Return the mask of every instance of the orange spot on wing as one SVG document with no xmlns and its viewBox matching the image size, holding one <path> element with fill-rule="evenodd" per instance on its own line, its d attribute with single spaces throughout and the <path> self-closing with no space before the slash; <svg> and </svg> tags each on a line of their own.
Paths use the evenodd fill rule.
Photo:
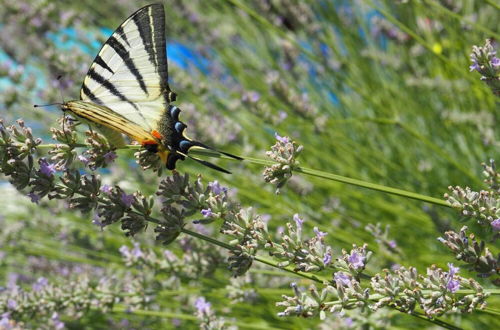
<svg viewBox="0 0 500 330">
<path fill-rule="evenodd" d="M 140 143 L 144 146 L 145 145 L 158 145 L 158 142 L 153 140 L 145 140 Z"/>
<path fill-rule="evenodd" d="M 152 136 L 153 136 L 158 139 L 160 140 L 162 139 L 162 135 L 156 130 L 154 130 L 151 132 Z"/>
</svg>

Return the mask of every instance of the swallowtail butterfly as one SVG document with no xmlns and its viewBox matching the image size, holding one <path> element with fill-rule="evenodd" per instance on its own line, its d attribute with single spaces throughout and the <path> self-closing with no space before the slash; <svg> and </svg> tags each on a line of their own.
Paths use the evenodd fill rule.
<svg viewBox="0 0 500 330">
<path fill-rule="evenodd" d="M 175 169 L 176 161 L 188 157 L 211 168 L 227 173 L 229 172 L 211 163 L 187 155 L 190 148 L 195 147 L 213 150 L 236 159 L 242 159 L 227 153 L 218 151 L 200 142 L 187 138 L 184 133 L 186 125 L 179 120 L 180 109 L 170 103 L 176 100 L 176 94 L 172 92 L 168 84 L 168 75 L 165 34 L 165 18 L 163 4 L 152 4 L 139 9 L 120 25 L 102 47 L 84 79 L 80 93 L 80 100 L 65 102 L 62 106 L 62 111 L 68 111 L 79 118 L 97 125 L 114 146 L 124 145 L 122 133 L 139 142 L 149 151 L 157 153 L 168 169 Z"/>
</svg>

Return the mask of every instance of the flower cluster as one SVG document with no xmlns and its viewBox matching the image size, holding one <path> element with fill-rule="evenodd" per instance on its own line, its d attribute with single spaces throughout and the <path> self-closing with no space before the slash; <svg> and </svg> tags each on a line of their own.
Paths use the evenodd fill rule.
<svg viewBox="0 0 500 330">
<path fill-rule="evenodd" d="M 210 302 L 206 301 L 205 297 L 199 297 L 195 300 L 194 307 L 196 308 L 195 315 L 199 319 L 200 323 L 200 329 L 225 329 L 225 322 L 223 318 L 218 318 L 212 308 Z"/>
<path fill-rule="evenodd" d="M 120 293 L 122 284 L 109 278 L 103 278 L 97 283 L 93 283 L 87 275 L 82 275 L 77 278 L 65 282 L 67 283 L 51 283 L 45 278 L 41 277 L 33 284 L 31 289 L 24 289 L 16 285 L 6 288 L 4 292 L 0 295 L 0 308 L 3 318 L 2 322 L 9 320 L 17 320 L 27 315 L 36 315 L 41 318 L 51 319 L 55 321 L 58 312 L 65 310 L 65 312 L 75 316 L 79 315 L 85 310 L 89 308 L 95 308 L 104 311 L 108 311 L 113 307 L 115 303 L 121 301 Z"/>
<path fill-rule="evenodd" d="M 288 137 L 282 137 L 276 134 L 277 143 L 271 147 L 271 151 L 266 152 L 267 156 L 277 163 L 273 165 L 266 167 L 263 173 L 265 181 L 274 184 L 277 188 L 276 193 L 279 193 L 280 188 L 283 187 L 292 176 L 293 171 L 300 165 L 297 159 L 303 149 L 303 146 L 299 146 Z"/>
<path fill-rule="evenodd" d="M 200 242 L 191 238 L 184 238 L 179 242 L 183 253 L 181 258 L 167 248 L 160 255 L 151 249 L 142 249 L 139 243 L 135 243 L 132 249 L 126 246 L 122 246 L 120 250 L 123 260 L 128 267 L 140 267 L 154 274 L 164 273 L 176 278 L 184 280 L 195 280 L 199 278 L 209 277 L 213 275 L 218 265 L 225 264 L 223 253 L 218 249 L 208 249 Z"/>
<path fill-rule="evenodd" d="M 396 241 L 390 238 L 389 237 L 389 232 L 390 226 L 386 225 L 382 231 L 381 223 L 377 223 L 376 225 L 368 224 L 364 229 L 374 236 L 375 240 L 379 245 L 383 249 L 392 253 L 399 253 L 401 252 L 398 247 Z"/>
<path fill-rule="evenodd" d="M 292 315 L 308 317 L 316 315 L 325 318 L 326 312 L 335 313 L 341 313 L 346 310 L 360 308 L 368 312 L 372 312 L 384 307 L 390 307 L 405 312 L 411 313 L 418 307 L 422 309 L 428 317 L 436 317 L 448 312 L 470 312 L 476 308 L 482 308 L 485 304 L 485 300 L 488 296 L 477 282 L 471 279 L 466 279 L 457 275 L 458 268 L 450 264 L 448 272 L 434 266 L 427 268 L 427 276 L 419 275 L 416 269 L 411 267 L 407 269 L 403 267 L 393 272 L 385 270 L 383 274 L 378 274 L 371 278 L 370 288 L 363 288 L 358 280 L 347 274 L 338 272 L 334 275 L 333 281 L 325 285 L 324 289 L 318 290 L 313 284 L 308 291 L 301 291 L 296 284 L 292 284 L 295 296 L 283 296 L 283 301 L 276 304 L 286 308 L 279 316 L 287 316 Z M 459 294 L 459 289 L 472 290 L 470 294 Z"/>
<path fill-rule="evenodd" d="M 81 155 L 77 157 L 83 164 L 87 166 L 92 170 L 99 168 L 104 168 L 113 163 L 117 156 L 114 150 L 114 148 L 103 135 L 91 130 L 85 132 L 87 137 L 85 141 L 86 144 L 89 148 Z"/>
<path fill-rule="evenodd" d="M 280 75 L 277 71 L 270 71 L 266 77 L 266 82 L 269 86 L 269 88 L 274 95 L 282 100 L 285 105 L 299 116 L 310 120 L 314 123 L 314 128 L 318 131 L 323 131 L 324 128 L 327 121 L 327 117 L 319 112 L 318 111 L 311 102 L 307 93 L 298 94 Z"/>
<path fill-rule="evenodd" d="M 496 96 L 500 96 L 500 59 L 496 55 L 496 50 L 493 48 L 492 41 L 493 40 L 487 39 L 484 46 L 473 46 L 472 52 L 470 56 L 472 64 L 470 67 L 470 71 L 478 71 L 482 75 L 481 80 L 485 82 L 490 88 Z"/>
<path fill-rule="evenodd" d="M 34 161 L 32 154 L 37 150 L 37 146 L 41 144 L 42 140 L 38 138 L 33 137 L 31 129 L 25 126 L 24 121 L 18 120 L 18 127 L 13 125 L 8 127 L 4 126 L 3 120 L 0 118 L 0 171 L 10 178 L 9 181 L 18 189 L 23 189 L 29 185 L 31 177 L 33 171 Z"/>
<path fill-rule="evenodd" d="M 324 282 L 324 288 L 319 290 L 312 286 L 308 292 L 303 292 L 294 284 L 295 297 L 286 297 L 278 305 L 286 307 L 280 315 L 320 316 L 325 318 L 325 312 L 338 313 L 357 308 L 373 311 L 386 306 L 410 312 L 419 305 L 430 318 L 451 311 L 469 312 L 473 309 L 482 307 L 487 296 L 475 281 L 463 279 L 457 275 L 458 269 L 450 265 L 450 270 L 445 272 L 435 267 L 430 268 L 426 277 L 417 275 L 416 269 L 401 268 L 392 273 L 388 271 L 372 278 L 370 288 L 363 286 L 361 281 L 368 276 L 363 273 L 372 255 L 366 245 L 356 246 L 335 255 L 333 247 L 325 243 L 327 233 L 314 226 L 310 238 L 304 227 L 305 220 L 296 213 L 287 224 L 283 232 L 276 238 L 269 232 L 266 219 L 250 208 L 242 208 L 229 198 L 228 190 L 215 181 L 205 186 L 200 177 L 191 183 L 188 175 L 181 175 L 177 172 L 161 181 L 156 196 L 144 196 L 140 191 L 130 194 L 118 186 L 102 185 L 99 175 L 82 174 L 77 170 L 66 168 L 57 176 L 57 165 L 42 157 L 38 158 L 38 168 L 34 168 L 32 154 L 36 149 L 31 132 L 20 123 L 21 129 L 2 127 L 2 164 L 9 164 L 12 158 L 21 158 L 21 164 L 30 163 L 25 159 L 31 159 L 25 187 L 29 185 L 38 199 L 47 196 L 51 199 L 65 199 L 70 207 L 88 213 L 94 213 L 94 223 L 103 227 L 119 221 L 127 235 L 133 235 L 144 230 L 149 223 L 154 223 L 158 240 L 166 244 L 173 242 L 182 233 L 190 233 L 185 228 L 188 219 L 198 226 L 221 220 L 221 233 L 232 238 L 226 248 L 230 250 L 229 268 L 235 276 L 243 276 L 259 256 L 258 251 L 264 251 L 278 261 L 277 266 L 296 272 L 308 273 L 329 270 L 335 272 L 331 280 Z M 161 257 L 136 245 L 132 250 L 124 246 L 120 250 L 127 265 L 147 267 L 153 270 L 152 274 L 165 271 L 177 274 L 176 278 L 193 278 L 212 273 L 222 261 L 222 255 L 216 251 L 209 255 L 200 247 L 194 248 L 196 242 L 182 237 L 179 242 L 183 251 L 191 251 L 182 260 L 167 249 Z M 287 138 L 278 137 L 275 160 L 285 159 L 290 170 L 297 165 L 295 158 L 301 149 Z M 200 300 L 197 307 L 200 320 L 207 326 L 220 321 L 211 312 L 210 305 L 204 300 Z M 497 185 L 496 175 L 492 167 L 486 167 L 491 188 Z M 68 164 L 62 155 L 74 156 L 73 152 L 59 153 L 58 164 Z M 387 238 L 380 228 L 374 226 L 376 236 L 382 241 Z M 149 298 L 136 296 L 131 303 L 144 304 Z M 459 289 L 473 289 L 473 294 L 460 294 Z M 96 150 L 106 150 L 100 146 L 102 141 L 95 138 Z M 11 176 L 11 168 L 2 166 L 2 171 Z M 161 210 L 157 210 L 154 206 L 157 199 L 161 200 Z M 232 293 L 236 297 L 245 297 L 240 290 Z M 52 315 L 58 310 L 51 310 L 45 314 Z M 102 161 L 95 166 L 105 165 Z"/>
<path fill-rule="evenodd" d="M 437 239 L 450 249 L 455 255 L 456 259 L 469 264 L 470 268 L 477 272 L 479 277 L 488 277 L 496 274 L 496 278 L 492 282 L 500 287 L 500 270 L 499 266 L 500 262 L 500 255 L 494 256 L 486 245 L 484 241 L 478 242 L 473 234 L 467 235 L 468 226 L 463 226 L 459 233 L 452 231 L 445 232 L 445 238 L 440 237 Z"/>
<path fill-rule="evenodd" d="M 489 185 L 489 190 L 482 190 L 478 192 L 474 191 L 468 187 L 464 188 L 458 186 L 454 187 L 448 187 L 452 194 L 445 194 L 444 196 L 452 207 L 460 209 L 463 216 L 477 220 L 478 223 L 484 226 L 491 226 L 494 231 L 500 230 L 500 188 L 499 183 L 500 173 L 496 172 L 494 160 L 491 160 L 489 165 L 483 164 L 484 170 L 485 182 Z"/>
</svg>

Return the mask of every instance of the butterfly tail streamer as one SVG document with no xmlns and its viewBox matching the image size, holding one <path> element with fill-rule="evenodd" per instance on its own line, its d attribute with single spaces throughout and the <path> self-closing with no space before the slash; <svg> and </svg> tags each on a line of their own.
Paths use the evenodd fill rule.
<svg viewBox="0 0 500 330">
<path fill-rule="evenodd" d="M 206 144 L 196 141 L 191 141 L 193 145 L 193 146 L 197 146 L 202 148 L 217 152 L 218 153 L 229 157 L 238 160 L 242 160 L 244 159 L 240 157 L 226 152 L 221 151 L 206 145 Z"/>
</svg>

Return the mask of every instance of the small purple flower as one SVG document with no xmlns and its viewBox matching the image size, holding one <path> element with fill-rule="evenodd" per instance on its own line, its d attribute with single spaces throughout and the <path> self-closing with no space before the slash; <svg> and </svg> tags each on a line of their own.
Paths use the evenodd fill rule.
<svg viewBox="0 0 500 330">
<path fill-rule="evenodd" d="M 242 95 L 241 100 L 245 102 L 249 102 L 254 103 L 258 102 L 260 98 L 260 94 L 258 92 L 254 91 L 248 91 L 250 92 L 246 92 Z"/>
<path fill-rule="evenodd" d="M 26 196 L 30 197 L 31 201 L 32 202 L 38 204 L 41 198 L 39 195 L 33 192 L 31 192 Z"/>
<path fill-rule="evenodd" d="M 328 250 L 325 254 L 323 258 L 323 264 L 326 266 L 330 264 L 332 259 L 331 250 Z"/>
<path fill-rule="evenodd" d="M 326 232 L 322 232 L 317 228 L 319 227 L 314 227 L 313 230 L 316 235 L 318 239 L 321 239 L 327 235 L 327 233 Z"/>
<path fill-rule="evenodd" d="M 290 141 L 289 137 L 282 137 L 275 132 L 275 136 L 276 140 L 280 142 L 281 143 L 285 144 L 290 142 Z"/>
<path fill-rule="evenodd" d="M 350 276 L 342 272 L 336 272 L 334 276 L 334 280 L 344 286 L 348 286 L 351 284 L 351 280 Z"/>
<path fill-rule="evenodd" d="M 353 327 L 354 323 L 353 319 L 349 317 L 348 317 L 344 319 L 344 322 L 346 326 L 350 328 L 351 327 Z"/>
<path fill-rule="evenodd" d="M 279 111 L 278 114 L 279 120 L 280 122 L 286 119 L 288 115 L 285 111 Z"/>
<path fill-rule="evenodd" d="M 304 220 L 300 218 L 298 214 L 296 214 L 298 213 L 294 214 L 293 219 L 296 223 L 297 229 L 300 230 L 302 229 L 302 227 Z"/>
<path fill-rule="evenodd" d="M 202 209 L 201 211 L 201 215 L 202 214 L 204 218 L 209 218 L 214 216 L 214 214 L 211 210 L 210 208 L 206 209 Z"/>
<path fill-rule="evenodd" d="M 448 281 L 446 287 L 449 292 L 454 293 L 459 290 L 460 286 L 460 282 L 457 280 L 453 280 L 453 279 Z"/>
<path fill-rule="evenodd" d="M 447 264 L 449 268 L 448 276 L 451 277 L 452 277 L 456 274 L 457 274 L 460 268 L 459 267 L 455 267 L 452 262 Z"/>
<path fill-rule="evenodd" d="M 90 160 L 86 157 L 82 155 L 80 155 L 77 157 L 79 161 L 83 163 L 84 165 L 88 165 L 89 161 Z"/>
<path fill-rule="evenodd" d="M 132 204 L 135 200 L 135 198 L 133 194 L 129 195 L 123 192 L 122 191 L 121 199 L 122 203 L 128 208 L 130 208 Z"/>
<path fill-rule="evenodd" d="M 131 253 L 135 258 L 139 258 L 143 257 L 143 253 L 141 249 L 140 248 L 140 244 L 138 243 L 134 243 L 134 247 L 131 252 Z"/>
<path fill-rule="evenodd" d="M 491 64 L 495 70 L 496 69 L 500 66 L 500 59 L 496 57 L 493 57 L 491 60 Z"/>
<path fill-rule="evenodd" d="M 45 159 L 41 159 L 40 162 L 40 172 L 45 175 L 49 177 L 51 177 L 56 171 L 55 165 L 47 162 Z"/>
<path fill-rule="evenodd" d="M 393 249 L 396 249 L 397 245 L 396 241 L 394 240 L 392 240 L 388 242 L 389 247 Z"/>
<path fill-rule="evenodd" d="M 48 279 L 47 279 L 44 277 L 39 277 L 36 282 L 32 285 L 32 289 L 35 291 L 39 291 L 43 289 L 43 287 L 47 286 L 48 284 Z"/>
<path fill-rule="evenodd" d="M 100 189 L 101 192 L 108 194 L 110 194 L 112 190 L 112 187 L 110 185 L 104 184 Z"/>
<path fill-rule="evenodd" d="M 208 183 L 208 186 L 211 191 L 216 195 L 220 195 L 222 193 L 227 193 L 228 189 L 226 187 L 222 187 L 216 179 L 215 181 L 211 182 Z"/>
<path fill-rule="evenodd" d="M 16 309 L 18 305 L 16 300 L 12 299 L 8 299 L 7 302 L 7 308 L 10 310 L 14 310 Z"/>
<path fill-rule="evenodd" d="M 459 280 L 455 280 L 454 277 L 458 272 L 459 271 L 459 267 L 455 267 L 452 263 L 448 263 L 449 271 L 447 274 L 447 282 L 446 286 L 447 290 L 453 293 L 454 293 L 459 290 L 460 286 L 460 282 Z"/>
<path fill-rule="evenodd" d="M 59 316 L 57 312 L 54 312 L 51 317 L 51 319 L 53 323 L 54 329 L 64 329 L 65 325 L 59 318 Z"/>
<path fill-rule="evenodd" d="M 480 70 L 480 66 L 476 60 L 473 60 L 473 63 L 470 67 L 469 65 L 470 72 L 475 71 L 473 70 L 478 71 Z"/>
<path fill-rule="evenodd" d="M 119 248 L 119 251 L 122 255 L 124 258 L 129 258 L 131 254 L 130 255 L 130 250 L 127 246 L 123 245 Z"/>
<path fill-rule="evenodd" d="M 491 224 L 493 230 L 496 231 L 500 231 L 500 218 L 497 219 L 492 221 Z"/>
<path fill-rule="evenodd" d="M 108 164 L 112 163 L 117 157 L 116 153 L 112 151 L 110 151 L 103 156 L 104 158 L 105 163 Z"/>
<path fill-rule="evenodd" d="M 102 227 L 101 228 L 102 231 L 105 226 L 102 222 L 101 223 L 100 217 L 98 213 L 95 213 L 93 218 L 92 220 L 92 224 L 98 226 Z"/>
<path fill-rule="evenodd" d="M 210 303 L 206 301 L 204 297 L 199 297 L 195 302 L 195 306 L 199 313 L 204 314 L 209 314 L 210 312 L 211 305 Z"/>
<path fill-rule="evenodd" d="M 271 219 L 272 218 L 270 214 L 262 214 L 261 217 L 262 222 L 263 222 L 267 225 Z"/>
<path fill-rule="evenodd" d="M 13 328 L 13 324 L 11 322 L 10 318 L 10 314 L 8 311 L 7 313 L 3 313 L 1 316 L 0 323 L 0 329 L 11 329 Z"/>
<path fill-rule="evenodd" d="M 359 269 L 364 267 L 364 257 L 360 254 L 353 250 L 348 258 L 348 262 L 355 268 L 353 269 Z"/>
</svg>

